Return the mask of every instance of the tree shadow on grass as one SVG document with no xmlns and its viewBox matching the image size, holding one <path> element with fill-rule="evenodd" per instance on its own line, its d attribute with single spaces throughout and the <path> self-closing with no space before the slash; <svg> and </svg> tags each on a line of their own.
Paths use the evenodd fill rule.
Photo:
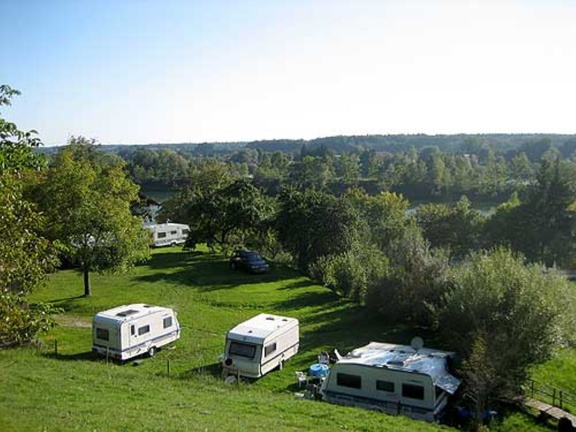
<svg viewBox="0 0 576 432">
<path fill-rule="evenodd" d="M 222 370 L 219 363 L 210 364 L 190 369 L 175 376 L 179 379 L 186 380 L 199 375 L 204 375 L 219 379 L 222 378 Z"/>
<path fill-rule="evenodd" d="M 313 286 L 317 286 L 318 284 L 308 279 L 304 279 L 306 280 L 301 280 L 287 285 L 279 289 L 282 290 L 292 290 L 300 288 L 305 288 Z"/>
<path fill-rule="evenodd" d="M 87 298 L 83 295 L 74 296 L 58 299 L 50 300 L 47 302 L 51 305 L 62 310 L 62 311 L 67 312 L 71 311 L 76 306 L 78 301 Z"/>
<path fill-rule="evenodd" d="M 140 265 L 144 267 L 149 267 L 155 270 L 172 268 L 180 266 L 186 266 L 190 260 L 203 258 L 206 259 L 214 258 L 214 255 L 197 251 L 186 251 L 182 250 L 178 252 L 174 252 L 154 253 L 149 260 Z"/>
<path fill-rule="evenodd" d="M 60 353 L 56 354 L 55 352 L 45 352 L 41 354 L 45 357 L 63 361 L 90 361 L 95 362 L 99 360 L 106 360 L 102 358 L 102 357 L 91 351 L 78 353 L 70 354 L 64 354 Z"/>
<path fill-rule="evenodd" d="M 274 304 L 274 308 L 280 311 L 297 310 L 302 308 L 319 307 L 326 308 L 328 309 L 334 307 L 342 301 L 336 294 L 328 290 L 326 290 L 321 292 L 307 291 L 294 296 L 290 299 L 278 302 Z"/>
<path fill-rule="evenodd" d="M 153 263 L 149 266 L 156 269 L 169 268 L 178 268 L 174 271 L 159 271 L 152 274 L 139 276 L 135 279 L 142 282 L 156 283 L 161 281 L 194 288 L 199 292 L 207 292 L 232 288 L 242 285 L 278 282 L 295 276 L 290 271 L 286 271 L 283 267 L 272 266 L 272 271 L 266 274 L 256 275 L 230 269 L 227 261 L 218 255 L 197 252 L 192 255 L 174 261 L 174 253 L 164 254 L 155 254 L 153 258 L 159 257 L 160 261 L 167 260 L 164 264 L 158 266 Z"/>
</svg>

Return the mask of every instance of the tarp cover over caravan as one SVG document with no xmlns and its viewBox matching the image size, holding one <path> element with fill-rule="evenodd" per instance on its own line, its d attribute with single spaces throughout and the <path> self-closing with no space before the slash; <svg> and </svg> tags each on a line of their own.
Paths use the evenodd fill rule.
<svg viewBox="0 0 576 432">
<path fill-rule="evenodd" d="M 449 395 L 454 394 L 460 383 L 459 379 L 450 374 L 450 359 L 454 353 L 432 349 L 421 348 L 417 349 L 411 346 L 372 342 L 367 345 L 353 350 L 333 365 L 328 376 L 322 385 L 320 390 L 325 400 L 331 403 L 355 406 L 382 411 L 392 414 L 403 414 L 414 418 L 432 421 L 438 416 L 447 404 Z"/>
<path fill-rule="evenodd" d="M 394 369 L 412 372 L 416 372 L 430 376 L 434 385 L 440 388 L 450 394 L 454 394 L 460 384 L 460 380 L 449 373 L 447 369 L 447 359 L 455 354 L 451 352 L 425 348 L 417 350 L 410 346 L 375 342 L 372 342 L 365 346 L 355 349 L 339 360 L 339 363 L 349 363 L 380 367 L 384 366 L 390 369 Z"/>
</svg>

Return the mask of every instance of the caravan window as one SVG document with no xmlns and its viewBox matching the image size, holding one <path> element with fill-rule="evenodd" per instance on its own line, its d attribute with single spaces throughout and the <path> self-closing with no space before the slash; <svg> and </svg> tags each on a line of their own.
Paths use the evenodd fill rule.
<svg viewBox="0 0 576 432">
<path fill-rule="evenodd" d="M 352 388 L 361 389 L 362 387 L 362 383 L 361 376 L 349 374 L 341 373 L 337 373 L 337 385 L 340 386 Z"/>
<path fill-rule="evenodd" d="M 172 326 L 172 318 L 171 316 L 163 319 L 163 325 L 164 329 L 165 329 Z"/>
<path fill-rule="evenodd" d="M 277 347 L 276 343 L 275 342 L 271 344 L 270 344 L 265 347 L 265 356 L 269 356 L 271 354 L 276 351 Z"/>
<path fill-rule="evenodd" d="M 141 335 L 145 334 L 150 332 L 150 326 L 148 325 L 141 327 L 138 330 L 138 334 Z"/>
<path fill-rule="evenodd" d="M 170 234 L 173 235 L 177 235 L 177 231 L 170 231 Z"/>
<path fill-rule="evenodd" d="M 157 237 L 158 239 L 162 238 L 166 238 L 167 233 L 165 232 L 159 232 L 157 233 Z"/>
<path fill-rule="evenodd" d="M 102 340 L 109 341 L 109 331 L 108 329 L 96 328 L 96 338 Z"/>
<path fill-rule="evenodd" d="M 424 400 L 424 387 L 418 385 L 406 384 L 402 384 L 402 396 L 408 398 L 422 400 Z"/>
<path fill-rule="evenodd" d="M 255 357 L 256 350 L 256 346 L 254 345 L 236 342 L 231 342 L 229 349 L 229 355 L 234 355 L 251 359 Z"/>
<path fill-rule="evenodd" d="M 377 380 L 376 382 L 376 386 L 377 390 L 393 393 L 395 390 L 394 382 L 385 381 Z"/>
<path fill-rule="evenodd" d="M 188 229 L 182 229 L 182 235 L 186 235 L 190 232 L 189 231 Z"/>
</svg>

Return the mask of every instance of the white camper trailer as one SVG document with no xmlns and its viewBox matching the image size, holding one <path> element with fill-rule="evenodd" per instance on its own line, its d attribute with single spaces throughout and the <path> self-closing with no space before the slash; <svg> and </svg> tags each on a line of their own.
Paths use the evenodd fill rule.
<svg viewBox="0 0 576 432">
<path fill-rule="evenodd" d="M 151 231 L 152 237 L 151 245 L 155 247 L 170 246 L 174 246 L 185 243 L 189 232 L 189 226 L 185 224 L 173 223 L 166 223 L 160 224 L 146 223 L 143 225 Z"/>
<path fill-rule="evenodd" d="M 180 326 L 175 312 L 168 308 L 143 304 L 133 304 L 116 307 L 99 313 L 94 316 L 92 329 L 93 335 L 93 352 L 122 361 L 144 354 L 151 356 L 161 347 L 176 340 L 180 337 Z"/>
<path fill-rule="evenodd" d="M 224 374 L 232 374 L 252 378 L 259 378 L 275 368 L 282 369 L 285 361 L 292 357 L 298 352 L 299 344 L 299 323 L 297 319 L 267 314 L 260 314 L 236 326 L 227 333 L 225 348 L 225 352 L 221 357 Z"/>
<path fill-rule="evenodd" d="M 454 353 L 425 348 L 383 343 L 371 342 L 370 344 L 352 351 L 338 361 L 331 369 L 320 390 L 324 400 L 336 404 L 357 406 L 393 414 L 403 414 L 413 418 L 432 421 L 439 415 L 446 405 L 448 396 L 457 390 L 460 381 L 449 373 L 447 365 Z"/>
</svg>

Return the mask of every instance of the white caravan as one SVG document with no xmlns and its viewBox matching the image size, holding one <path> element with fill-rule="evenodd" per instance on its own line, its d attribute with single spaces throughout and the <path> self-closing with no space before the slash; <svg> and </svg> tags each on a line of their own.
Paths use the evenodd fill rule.
<svg viewBox="0 0 576 432">
<path fill-rule="evenodd" d="M 370 344 L 352 351 L 338 361 L 331 369 L 320 390 L 324 400 L 336 404 L 357 406 L 393 414 L 401 414 L 418 419 L 432 421 L 438 416 L 447 404 L 448 395 L 454 394 L 461 382 L 448 372 L 449 362 L 454 353 L 431 349 L 410 346 L 371 342 Z"/>
<path fill-rule="evenodd" d="M 299 323 L 297 319 L 267 314 L 260 314 L 236 326 L 227 333 L 225 348 L 225 353 L 221 356 L 223 373 L 252 378 L 259 378 L 275 368 L 282 369 L 285 361 L 292 357 L 298 352 L 299 344 Z"/>
<path fill-rule="evenodd" d="M 130 304 L 116 307 L 99 313 L 94 316 L 92 328 L 93 338 L 93 352 L 122 361 L 147 353 L 151 358 L 156 353 L 157 349 L 180 338 L 180 327 L 176 314 L 172 309 L 163 307 L 143 304 Z"/>
<path fill-rule="evenodd" d="M 189 226 L 185 224 L 173 223 L 165 223 L 161 224 L 145 223 L 144 226 L 150 230 L 152 235 L 152 240 L 151 245 L 155 247 L 170 246 L 174 246 L 185 243 L 189 232 Z"/>
</svg>

